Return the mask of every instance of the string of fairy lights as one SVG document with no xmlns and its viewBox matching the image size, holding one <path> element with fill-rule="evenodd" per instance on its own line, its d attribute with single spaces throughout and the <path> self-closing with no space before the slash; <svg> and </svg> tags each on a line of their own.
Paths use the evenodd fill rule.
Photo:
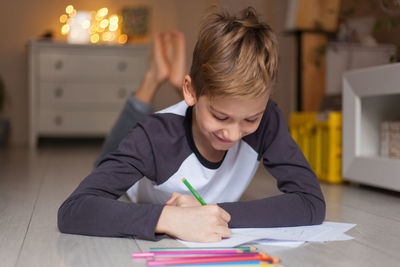
<svg viewBox="0 0 400 267">
<path fill-rule="evenodd" d="M 124 44 L 127 42 L 128 38 L 126 34 L 121 33 L 121 28 L 120 26 L 122 19 L 121 17 L 115 14 L 109 14 L 109 9 L 105 7 L 95 11 L 91 11 L 89 17 L 80 22 L 80 27 L 87 31 L 89 35 L 89 39 L 90 43 L 94 44 L 101 43 L 115 43 Z M 68 35 L 71 30 L 71 26 L 72 22 L 78 11 L 74 7 L 73 5 L 68 5 L 65 9 L 65 13 L 60 16 L 59 20 L 62 25 L 61 28 L 61 35 Z"/>
</svg>

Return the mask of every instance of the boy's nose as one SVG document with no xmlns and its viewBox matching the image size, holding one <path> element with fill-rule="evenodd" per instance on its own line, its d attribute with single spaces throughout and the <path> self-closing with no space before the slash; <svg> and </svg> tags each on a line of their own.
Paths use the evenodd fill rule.
<svg viewBox="0 0 400 267">
<path fill-rule="evenodd" d="M 239 127 L 237 126 L 233 126 L 226 130 L 225 140 L 226 139 L 232 141 L 230 142 L 235 142 L 239 140 L 240 139 L 242 135 L 241 136 L 241 131 Z"/>
</svg>

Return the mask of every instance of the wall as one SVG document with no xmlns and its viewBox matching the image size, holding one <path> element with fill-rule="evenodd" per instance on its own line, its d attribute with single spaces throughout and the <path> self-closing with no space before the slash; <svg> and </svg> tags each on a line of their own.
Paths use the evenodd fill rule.
<svg viewBox="0 0 400 267">
<path fill-rule="evenodd" d="M 191 55 L 197 36 L 200 20 L 204 12 L 212 5 L 218 5 L 233 13 L 250 5 L 255 7 L 262 17 L 274 27 L 277 32 L 281 32 L 285 14 L 286 0 L 250 0 L 246 1 L 224 0 L 105 0 L 91 1 L 87 0 L 71 1 L 30 0 L 8 1 L 3 0 L 1 4 L 0 13 L 0 71 L 5 83 L 7 96 L 4 115 L 11 119 L 11 144 L 15 146 L 27 145 L 28 134 L 28 99 L 26 42 L 39 36 L 48 28 L 55 33 L 56 40 L 62 38 L 59 32 L 60 26 L 58 20 L 67 5 L 72 4 L 79 10 L 95 10 L 105 6 L 109 8 L 111 12 L 118 12 L 124 6 L 143 4 L 151 6 L 153 11 L 152 16 L 153 20 L 152 27 L 153 31 L 165 31 L 176 28 L 185 34 L 187 41 L 187 70 L 191 61 Z M 286 116 L 294 107 L 294 73 L 293 64 L 294 53 L 293 40 L 287 36 L 279 34 L 281 57 L 280 77 L 274 97 L 278 102 Z M 159 90 L 154 102 L 156 111 L 178 101 L 181 96 L 169 86 L 165 86 Z"/>
</svg>

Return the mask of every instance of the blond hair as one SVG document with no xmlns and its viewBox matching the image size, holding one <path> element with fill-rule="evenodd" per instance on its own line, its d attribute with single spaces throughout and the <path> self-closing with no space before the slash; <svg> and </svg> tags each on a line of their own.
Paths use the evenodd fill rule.
<svg viewBox="0 0 400 267">
<path fill-rule="evenodd" d="M 260 22 L 254 9 L 250 7 L 241 11 L 238 16 L 232 16 L 223 12 L 211 14 L 204 21 L 199 34 L 198 40 L 195 46 L 190 74 L 197 98 L 203 95 L 211 97 L 218 96 L 223 96 L 244 97 L 251 98 L 270 93 L 276 79 L 278 64 L 278 47 L 276 37 L 270 26 L 264 23 Z"/>
</svg>

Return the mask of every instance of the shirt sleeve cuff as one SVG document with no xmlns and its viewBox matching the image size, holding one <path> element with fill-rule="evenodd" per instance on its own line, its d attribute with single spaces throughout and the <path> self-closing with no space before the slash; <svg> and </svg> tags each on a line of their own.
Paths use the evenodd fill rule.
<svg viewBox="0 0 400 267">
<path fill-rule="evenodd" d="M 136 110 L 144 114 L 148 114 L 152 113 L 153 109 L 153 105 L 146 103 L 138 99 L 133 95 L 135 94 L 130 94 L 127 101 L 128 101 L 129 106 L 130 105 Z"/>
</svg>

